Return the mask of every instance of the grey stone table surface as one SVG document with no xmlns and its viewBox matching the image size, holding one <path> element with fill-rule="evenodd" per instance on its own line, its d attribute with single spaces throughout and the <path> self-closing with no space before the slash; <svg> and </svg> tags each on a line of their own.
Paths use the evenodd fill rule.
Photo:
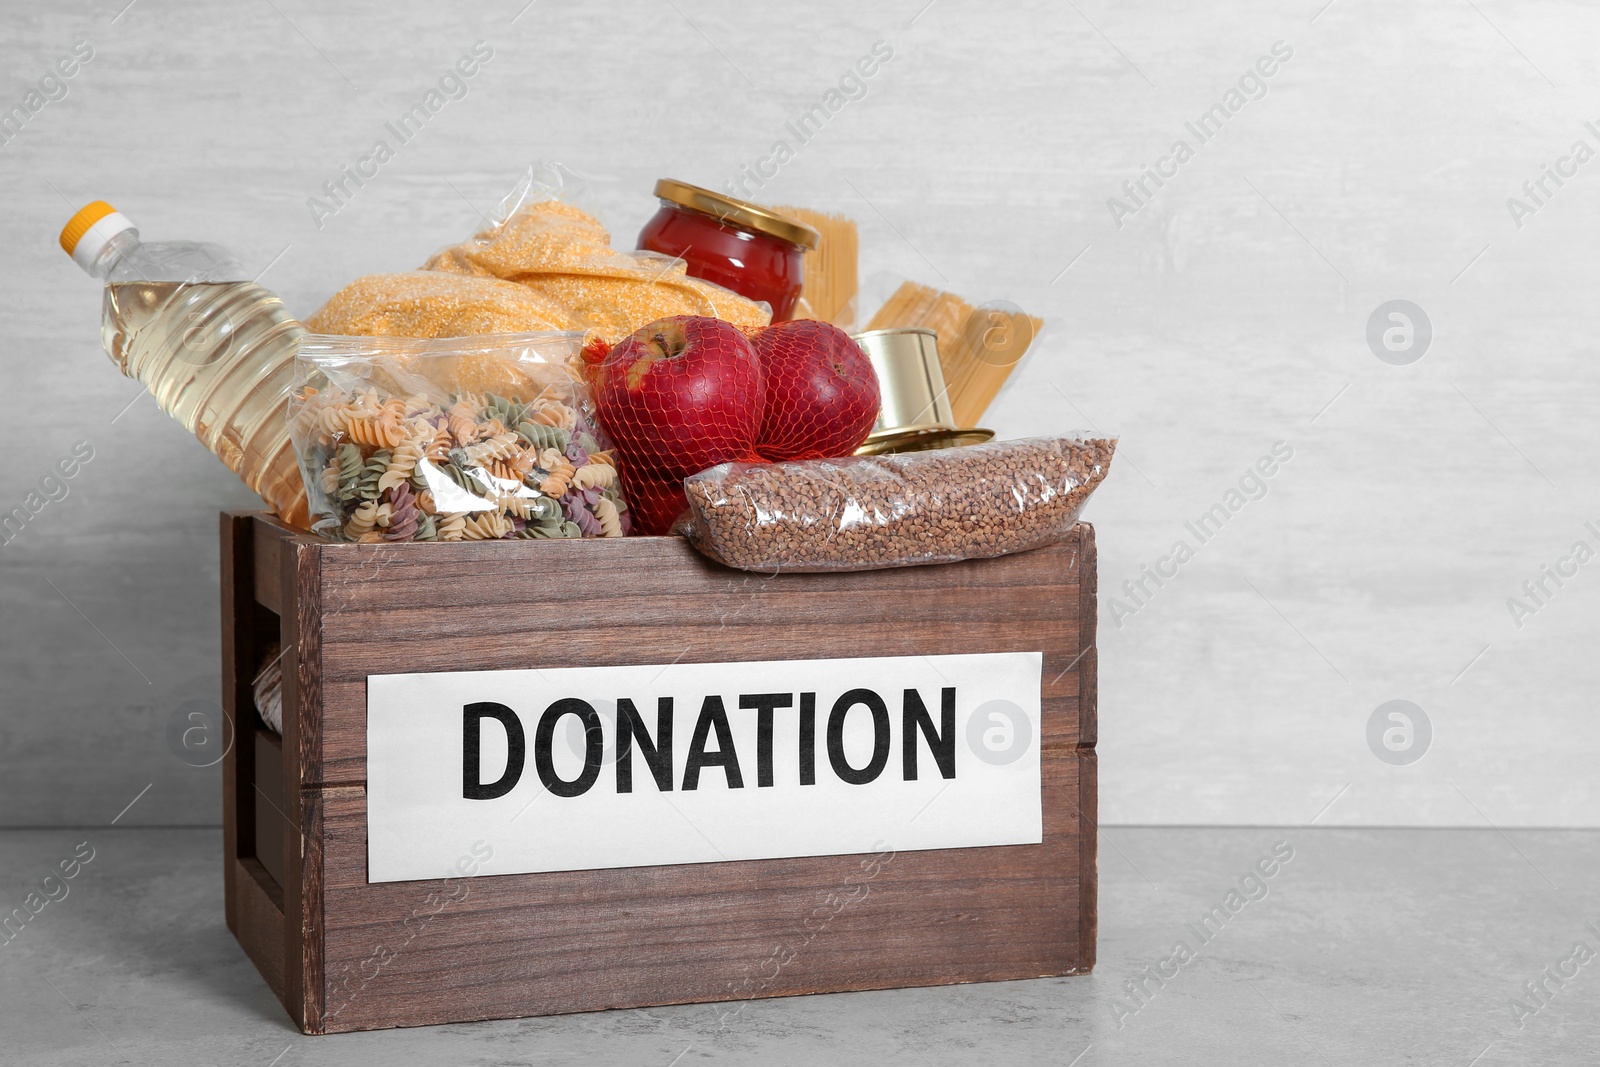
<svg viewBox="0 0 1600 1067">
<path fill-rule="evenodd" d="M 222 921 L 221 832 L 207 829 L 59 829 L 0 831 L 0 911 L 39 909 L 0 949 L 0 1064 L 204 1064 L 273 1067 L 324 1064 L 632 1064 L 686 1067 L 697 1063 L 956 1064 L 1424 1064 L 1442 1067 L 1594 1063 L 1600 1060 L 1600 831 L 1107 827 L 1102 832 L 1099 962 L 1092 976 L 746 1002 L 738 1010 L 700 1005 L 313 1037 L 297 1033 Z"/>
</svg>

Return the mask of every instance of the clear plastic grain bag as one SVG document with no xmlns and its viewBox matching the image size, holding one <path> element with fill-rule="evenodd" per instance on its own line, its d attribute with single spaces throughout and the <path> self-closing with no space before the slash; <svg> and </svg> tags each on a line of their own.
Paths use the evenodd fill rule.
<svg viewBox="0 0 1600 1067">
<path fill-rule="evenodd" d="M 1087 500 L 1108 472 L 1116 439 L 1067 436 L 1025 439 L 903 454 L 757 464 L 721 464 L 684 481 L 691 514 L 677 526 L 703 554 L 732 567 L 763 572 L 863 570 L 984 558 L 1042 547 L 1067 536 Z"/>
<path fill-rule="evenodd" d="M 315 333 L 438 337 L 515 330 L 582 330 L 609 347 L 651 322 L 674 315 L 715 316 L 751 331 L 770 323 L 770 307 L 688 274 L 684 259 L 611 247 L 611 234 L 592 212 L 579 205 L 590 203 L 585 184 L 560 165 L 534 165 L 476 234 L 431 256 L 420 270 L 367 275 L 346 285 L 306 322 Z"/>
<path fill-rule="evenodd" d="M 611 346 L 652 321 L 675 315 L 714 316 L 751 331 L 769 324 L 772 309 L 713 283 L 688 275 L 685 260 L 648 251 L 612 248 L 612 236 L 593 211 L 585 208 L 593 202 L 586 183 L 559 164 L 534 164 L 488 220 L 489 224 L 465 241 L 439 251 L 424 264 L 423 271 L 510 281 L 548 304 L 544 314 L 565 314 L 564 328 L 589 330 Z"/>
<path fill-rule="evenodd" d="M 434 339 L 307 334 L 300 342 L 288 415 L 316 532 L 335 540 L 363 542 L 429 541 L 624 536 L 630 524 L 609 441 L 598 428 L 578 359 L 583 333 L 510 333 Z"/>
</svg>

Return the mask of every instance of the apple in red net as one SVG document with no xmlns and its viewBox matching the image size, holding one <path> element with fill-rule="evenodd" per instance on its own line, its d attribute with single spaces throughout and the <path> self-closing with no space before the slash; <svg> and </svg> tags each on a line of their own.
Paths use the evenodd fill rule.
<svg viewBox="0 0 1600 1067">
<path fill-rule="evenodd" d="M 684 488 L 684 478 L 676 475 L 660 475 L 645 471 L 624 462 L 619 472 L 632 526 L 631 533 L 638 535 L 663 535 L 668 533 L 676 520 L 689 507 Z"/>
<path fill-rule="evenodd" d="M 597 413 L 629 466 L 653 474 L 681 478 L 725 461 L 752 459 L 762 417 L 764 393 L 762 371 L 749 339 L 734 325 L 712 317 L 674 316 L 649 324 L 614 346 L 599 365 L 595 392 Z"/>
<path fill-rule="evenodd" d="M 753 345 L 761 365 L 766 387 L 765 413 L 755 449 L 762 458 L 772 461 L 850 456 L 871 432 L 880 410 L 879 381 L 868 357 L 854 339 L 833 324 L 815 320 L 792 320 L 771 325 L 755 333 Z"/>
</svg>

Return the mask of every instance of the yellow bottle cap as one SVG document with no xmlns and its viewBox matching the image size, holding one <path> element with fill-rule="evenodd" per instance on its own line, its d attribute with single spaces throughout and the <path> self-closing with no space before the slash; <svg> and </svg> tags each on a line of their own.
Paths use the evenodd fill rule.
<svg viewBox="0 0 1600 1067">
<path fill-rule="evenodd" d="M 72 255 L 80 239 L 96 223 L 116 211 L 111 205 L 103 201 L 94 201 L 78 211 L 68 222 L 61 232 L 59 240 L 62 248 L 68 255 Z"/>
<path fill-rule="evenodd" d="M 59 239 L 62 249 L 86 270 L 91 270 L 93 262 L 113 236 L 135 228 L 132 222 L 104 201 L 94 201 L 78 211 L 68 222 L 61 232 Z"/>
</svg>

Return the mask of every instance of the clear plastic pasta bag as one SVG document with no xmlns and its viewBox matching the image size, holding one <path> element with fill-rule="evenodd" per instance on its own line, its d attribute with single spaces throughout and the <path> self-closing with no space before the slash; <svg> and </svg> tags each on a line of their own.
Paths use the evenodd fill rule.
<svg viewBox="0 0 1600 1067">
<path fill-rule="evenodd" d="M 721 464 L 684 480 L 691 513 L 677 526 L 702 553 L 731 567 L 764 572 L 861 570 L 986 558 L 1041 547 L 1066 537 L 1092 491 L 1106 477 L 1116 439 L 1071 436 L 1025 439 L 895 455 L 755 464 Z"/>
<path fill-rule="evenodd" d="M 595 423 L 588 391 L 577 370 L 583 333 L 497 334 L 438 339 L 307 335 L 300 342 L 288 416 L 316 532 L 335 541 L 378 542 L 624 536 L 630 525 L 610 443 Z"/>
</svg>

